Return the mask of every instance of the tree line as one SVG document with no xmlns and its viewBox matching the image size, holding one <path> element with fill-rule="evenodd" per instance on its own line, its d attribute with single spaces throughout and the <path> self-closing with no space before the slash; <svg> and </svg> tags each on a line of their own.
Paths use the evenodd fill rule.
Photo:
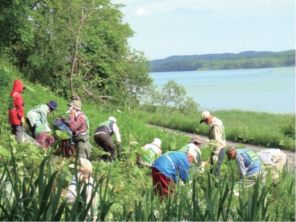
<svg viewBox="0 0 296 222">
<path fill-rule="evenodd" d="M 265 68 L 274 67 L 295 66 L 295 50 L 288 50 L 290 51 L 278 52 L 244 52 L 237 54 L 233 54 L 229 53 L 221 54 L 197 55 L 191 56 L 177 56 L 171 57 L 161 60 L 155 60 L 150 62 L 150 70 L 154 72 L 175 71 L 182 71 L 205 70 L 212 70 L 235 69 Z"/>
</svg>

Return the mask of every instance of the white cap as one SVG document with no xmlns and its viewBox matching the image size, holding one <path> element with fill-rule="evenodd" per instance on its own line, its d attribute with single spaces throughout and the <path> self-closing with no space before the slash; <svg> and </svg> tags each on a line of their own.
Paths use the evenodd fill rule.
<svg viewBox="0 0 296 222">
<path fill-rule="evenodd" d="M 153 144 L 160 148 L 161 148 L 161 140 L 158 138 L 154 138 L 153 142 L 151 143 Z"/>
<path fill-rule="evenodd" d="M 193 149 L 189 149 L 187 152 L 187 154 L 188 154 L 193 157 L 195 163 L 199 162 L 197 160 L 197 151 Z"/>
<path fill-rule="evenodd" d="M 114 122 L 116 122 L 116 118 L 112 116 L 111 116 L 107 119 Z"/>
<path fill-rule="evenodd" d="M 210 112 L 209 111 L 206 111 L 202 112 L 202 113 L 201 117 L 202 115 L 202 120 L 204 120 L 210 117 Z"/>
</svg>

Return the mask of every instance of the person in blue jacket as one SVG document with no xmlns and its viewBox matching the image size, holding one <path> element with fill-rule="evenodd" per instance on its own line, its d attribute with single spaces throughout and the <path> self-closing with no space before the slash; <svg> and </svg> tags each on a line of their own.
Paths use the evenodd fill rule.
<svg viewBox="0 0 296 222">
<path fill-rule="evenodd" d="M 233 160 L 235 159 L 237 164 L 238 170 L 239 168 L 241 178 L 246 177 L 252 177 L 256 176 L 263 170 L 261 162 L 259 158 L 258 154 L 248 149 L 236 149 L 235 147 L 231 147 L 227 149 L 226 153 L 228 157 L 229 160 Z"/>
<path fill-rule="evenodd" d="M 197 153 L 195 149 L 190 149 L 186 152 L 176 151 L 168 152 L 162 155 L 156 159 L 152 166 L 152 176 L 154 189 L 155 193 L 162 197 L 166 197 L 170 195 L 173 191 L 174 184 L 178 182 L 178 178 L 180 177 L 182 181 L 187 182 L 189 175 L 189 170 L 190 166 L 193 162 L 197 162 Z"/>
</svg>

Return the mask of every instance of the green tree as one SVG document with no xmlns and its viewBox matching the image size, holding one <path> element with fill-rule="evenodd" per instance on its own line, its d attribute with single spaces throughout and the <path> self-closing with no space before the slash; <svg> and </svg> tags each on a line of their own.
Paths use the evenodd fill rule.
<svg viewBox="0 0 296 222">
<path fill-rule="evenodd" d="M 13 20 L 12 31 L 6 35 L 12 36 L 17 35 L 17 41 L 3 41 L 0 45 L 2 49 L 17 48 L 11 51 L 19 68 L 26 74 L 26 78 L 48 85 L 56 91 L 66 96 L 72 92 L 102 100 L 111 98 L 118 102 L 127 96 L 134 96 L 134 93 L 139 93 L 144 85 L 152 83 L 148 73 L 147 62 L 142 54 L 131 50 L 126 40 L 134 34 L 128 25 L 122 21 L 121 5 L 112 4 L 110 0 L 65 0 L 61 1 L 43 0 L 26 0 L 24 1 L 5 1 L 0 3 L 4 8 L 0 18 L 0 24 L 3 29 L 9 27 L 11 22 L 8 20 Z M 13 15 L 21 13 L 21 17 L 15 19 Z M 2 40 L 6 37 L 1 35 Z"/>
<path fill-rule="evenodd" d="M 161 97 L 162 95 L 161 102 L 162 106 L 166 109 L 169 105 L 177 108 L 180 107 L 185 98 L 186 92 L 185 88 L 183 86 L 179 85 L 173 80 L 169 80 L 163 87 L 161 91 Z"/>
</svg>

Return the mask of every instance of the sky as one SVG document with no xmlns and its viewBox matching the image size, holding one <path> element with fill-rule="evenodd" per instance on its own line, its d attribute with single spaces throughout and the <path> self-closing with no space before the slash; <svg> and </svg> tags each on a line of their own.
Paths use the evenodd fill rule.
<svg viewBox="0 0 296 222">
<path fill-rule="evenodd" d="M 135 33 L 133 37 L 128 41 L 131 47 L 144 52 L 145 55 L 149 60 L 165 58 L 174 55 L 187 55 L 231 52 L 236 53 L 243 51 L 279 51 L 291 49 L 295 49 L 295 0 L 112 0 L 113 3 L 118 3 L 126 5 L 121 10 L 124 15 L 124 22 L 127 22 Z"/>
</svg>

